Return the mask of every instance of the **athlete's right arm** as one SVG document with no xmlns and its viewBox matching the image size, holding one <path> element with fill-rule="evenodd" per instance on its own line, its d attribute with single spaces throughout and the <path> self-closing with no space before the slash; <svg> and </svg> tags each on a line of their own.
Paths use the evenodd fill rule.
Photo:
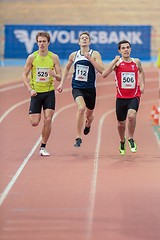
<svg viewBox="0 0 160 240">
<path fill-rule="evenodd" d="M 34 57 L 32 53 L 31 55 L 29 55 L 26 61 L 26 63 L 24 67 L 24 69 L 22 75 L 22 79 L 25 86 L 28 90 L 28 92 L 32 95 L 36 95 L 36 92 L 33 90 L 32 89 L 29 82 L 30 82 L 29 76 L 30 70 L 31 72 L 33 59 Z"/>
<path fill-rule="evenodd" d="M 120 56 L 116 56 L 110 63 L 107 68 L 103 71 L 102 76 L 105 78 L 106 77 L 117 67 L 119 59 L 120 59 Z"/>
<path fill-rule="evenodd" d="M 71 67 L 74 61 L 75 56 L 76 52 L 72 52 L 74 53 L 71 53 L 68 59 L 68 61 L 64 68 L 61 81 L 58 87 L 57 88 L 58 91 L 61 92 L 63 91 L 63 86 L 66 79 L 69 73 Z"/>
<path fill-rule="evenodd" d="M 89 53 L 90 52 L 85 53 L 84 55 L 91 63 L 98 72 L 102 74 L 104 70 L 104 68 L 101 56 L 99 52 L 97 51 L 93 51 L 92 57 Z"/>
</svg>

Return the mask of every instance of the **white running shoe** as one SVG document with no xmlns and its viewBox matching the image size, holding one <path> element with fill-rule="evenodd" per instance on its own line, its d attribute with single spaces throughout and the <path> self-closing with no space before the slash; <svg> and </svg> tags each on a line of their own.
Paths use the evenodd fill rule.
<svg viewBox="0 0 160 240">
<path fill-rule="evenodd" d="M 49 156 L 51 155 L 47 152 L 46 148 L 42 147 L 41 146 L 39 153 L 41 156 Z"/>
</svg>

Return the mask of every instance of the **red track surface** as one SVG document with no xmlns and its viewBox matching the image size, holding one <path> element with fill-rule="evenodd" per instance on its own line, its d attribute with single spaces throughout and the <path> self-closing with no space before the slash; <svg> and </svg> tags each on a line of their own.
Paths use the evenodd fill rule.
<svg viewBox="0 0 160 240">
<path fill-rule="evenodd" d="M 120 156 L 118 151 L 119 139 L 115 114 L 115 89 L 113 76 L 105 80 L 98 77 L 97 102 L 95 113 L 95 118 L 89 135 L 83 137 L 83 146 L 79 149 L 73 147 L 76 131 L 75 121 L 76 107 L 71 96 L 70 81 L 66 84 L 66 90 L 61 94 L 57 94 L 57 108 L 54 116 L 52 132 L 47 147 L 52 156 L 46 158 L 40 157 L 38 153 L 42 122 L 38 128 L 31 127 L 28 118 L 29 97 L 24 86 L 16 84 L 0 87 L 0 100 L 1 104 L 0 111 L 1 119 L 0 126 L 1 137 L 0 184 L 0 240 L 127 240 L 160 240 L 160 154 L 158 141 L 153 131 L 150 119 L 150 112 L 153 105 L 158 105 L 158 73 L 156 68 L 148 69 L 146 71 L 146 90 L 141 102 L 137 118 L 137 126 L 135 136 L 138 147 L 138 151 L 135 155 L 128 150 L 125 156 Z"/>
</svg>

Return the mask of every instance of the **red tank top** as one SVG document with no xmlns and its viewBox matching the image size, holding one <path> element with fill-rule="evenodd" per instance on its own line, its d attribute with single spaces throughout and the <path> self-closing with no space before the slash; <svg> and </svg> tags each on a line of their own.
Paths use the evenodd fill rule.
<svg viewBox="0 0 160 240">
<path fill-rule="evenodd" d="M 140 89 L 138 82 L 138 68 L 136 64 L 132 58 L 132 62 L 124 62 L 122 59 L 121 61 L 117 68 L 115 70 L 115 78 L 117 90 L 117 98 L 130 98 L 139 97 L 141 96 Z"/>
</svg>

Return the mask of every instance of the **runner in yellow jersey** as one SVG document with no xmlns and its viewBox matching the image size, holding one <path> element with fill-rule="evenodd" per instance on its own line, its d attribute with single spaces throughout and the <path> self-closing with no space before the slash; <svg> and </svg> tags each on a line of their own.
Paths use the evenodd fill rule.
<svg viewBox="0 0 160 240">
<path fill-rule="evenodd" d="M 54 54 L 55 53 L 48 51 L 48 47 L 50 43 L 50 35 L 46 32 L 40 32 L 36 35 L 36 39 L 39 49 L 28 56 L 23 72 L 22 76 L 24 84 L 28 90 L 31 98 L 30 103 L 29 114 L 29 118 L 32 126 L 36 126 L 39 124 L 41 117 L 41 112 L 43 107 L 44 117 L 44 123 L 42 131 L 42 139 L 40 148 L 40 152 L 39 152 L 41 156 L 48 156 L 50 155 L 46 149 L 46 145 L 50 135 L 51 131 L 51 125 L 52 119 L 55 109 L 55 100 L 54 79 L 61 82 L 61 72 L 60 61 L 58 55 Z"/>
</svg>

